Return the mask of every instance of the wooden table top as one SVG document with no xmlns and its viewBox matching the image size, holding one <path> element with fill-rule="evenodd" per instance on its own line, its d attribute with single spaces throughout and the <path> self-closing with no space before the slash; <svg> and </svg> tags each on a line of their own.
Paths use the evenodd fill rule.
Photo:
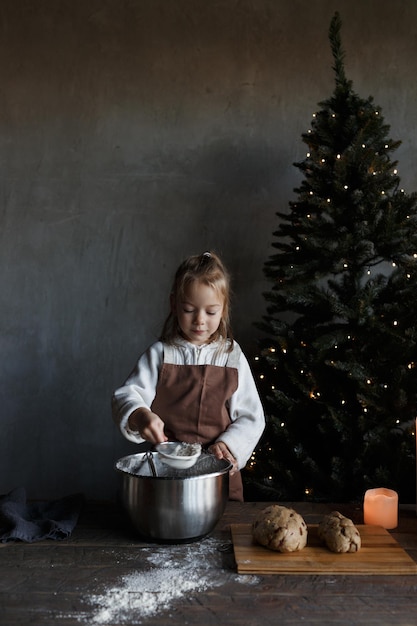
<svg viewBox="0 0 417 626">
<path fill-rule="evenodd" d="M 410 626 L 417 623 L 417 575 L 293 574 L 254 575 L 238 573 L 231 538 L 231 524 L 248 524 L 267 503 L 245 503 L 229 502 L 225 512 L 213 533 L 200 541 L 176 545 L 144 543 L 131 529 L 124 514 L 116 504 L 88 502 L 71 537 L 63 541 L 45 541 L 29 544 L 15 542 L 0 545 L 0 624 L 10 626 L 26 624 L 74 626 L 101 624 L 209 625 L 238 626 L 294 624 L 347 625 Z M 360 506 L 307 503 L 283 503 L 296 509 L 308 524 L 317 524 L 324 514 L 336 509 L 358 524 L 364 523 Z M 414 510 L 401 511 L 398 529 L 389 532 L 402 548 L 417 562 L 417 518 Z"/>
</svg>

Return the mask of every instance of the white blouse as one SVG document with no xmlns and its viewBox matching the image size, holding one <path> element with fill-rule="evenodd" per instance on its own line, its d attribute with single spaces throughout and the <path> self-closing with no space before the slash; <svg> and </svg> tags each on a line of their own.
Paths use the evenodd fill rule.
<svg viewBox="0 0 417 626">
<path fill-rule="evenodd" d="M 265 426 L 264 412 L 248 361 L 237 343 L 234 341 L 234 348 L 239 354 L 237 366 L 238 374 L 238 388 L 231 397 L 227 406 L 232 424 L 216 439 L 225 443 L 237 461 L 239 469 L 243 468 L 246 464 L 261 436 Z M 164 358 L 164 344 L 159 341 L 149 347 L 141 356 L 123 386 L 115 390 L 112 397 L 113 416 L 123 435 L 129 440 L 139 443 L 144 442 L 138 432 L 132 431 L 128 425 L 128 419 L 132 412 L 139 408 L 150 408 L 155 397 L 159 374 Z M 170 346 L 170 362 L 177 365 L 210 365 L 226 366 L 230 353 L 225 348 L 223 342 L 218 342 L 197 346 L 181 339 L 174 346 Z"/>
</svg>

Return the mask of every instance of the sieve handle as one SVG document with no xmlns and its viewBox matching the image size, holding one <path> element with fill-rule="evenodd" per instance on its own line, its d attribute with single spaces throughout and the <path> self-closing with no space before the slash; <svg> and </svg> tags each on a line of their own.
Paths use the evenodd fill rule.
<svg viewBox="0 0 417 626">
<path fill-rule="evenodd" d="M 151 451 L 148 451 L 145 453 L 145 457 L 148 462 L 149 466 L 150 466 L 153 477 L 157 477 L 157 473 L 155 465 L 153 458 L 153 455 Z"/>
</svg>

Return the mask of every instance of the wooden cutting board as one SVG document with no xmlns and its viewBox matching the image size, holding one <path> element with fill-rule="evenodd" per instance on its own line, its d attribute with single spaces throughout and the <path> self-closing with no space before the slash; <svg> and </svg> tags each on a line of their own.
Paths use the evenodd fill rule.
<svg viewBox="0 0 417 626">
<path fill-rule="evenodd" d="M 361 536 L 362 546 L 358 552 L 342 554 L 333 553 L 320 543 L 317 533 L 317 525 L 308 525 L 308 539 L 307 546 L 300 551 L 289 553 L 280 553 L 266 548 L 255 543 L 252 537 L 252 528 L 250 524 L 231 524 L 231 531 L 235 557 L 238 573 L 249 574 L 347 574 L 355 575 L 374 574 L 417 574 L 417 564 L 413 560 L 387 531 L 380 526 L 362 525 L 357 526 Z"/>
</svg>

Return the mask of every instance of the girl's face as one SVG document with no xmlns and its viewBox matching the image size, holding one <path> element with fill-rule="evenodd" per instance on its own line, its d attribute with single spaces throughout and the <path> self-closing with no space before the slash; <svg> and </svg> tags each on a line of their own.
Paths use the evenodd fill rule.
<svg viewBox="0 0 417 626">
<path fill-rule="evenodd" d="M 188 287 L 182 300 L 173 302 L 173 311 L 177 317 L 179 326 L 183 337 L 193 344 L 199 346 L 210 341 L 211 336 L 215 333 L 219 326 L 222 318 L 224 304 L 222 296 L 214 288 L 194 280 Z"/>
</svg>

